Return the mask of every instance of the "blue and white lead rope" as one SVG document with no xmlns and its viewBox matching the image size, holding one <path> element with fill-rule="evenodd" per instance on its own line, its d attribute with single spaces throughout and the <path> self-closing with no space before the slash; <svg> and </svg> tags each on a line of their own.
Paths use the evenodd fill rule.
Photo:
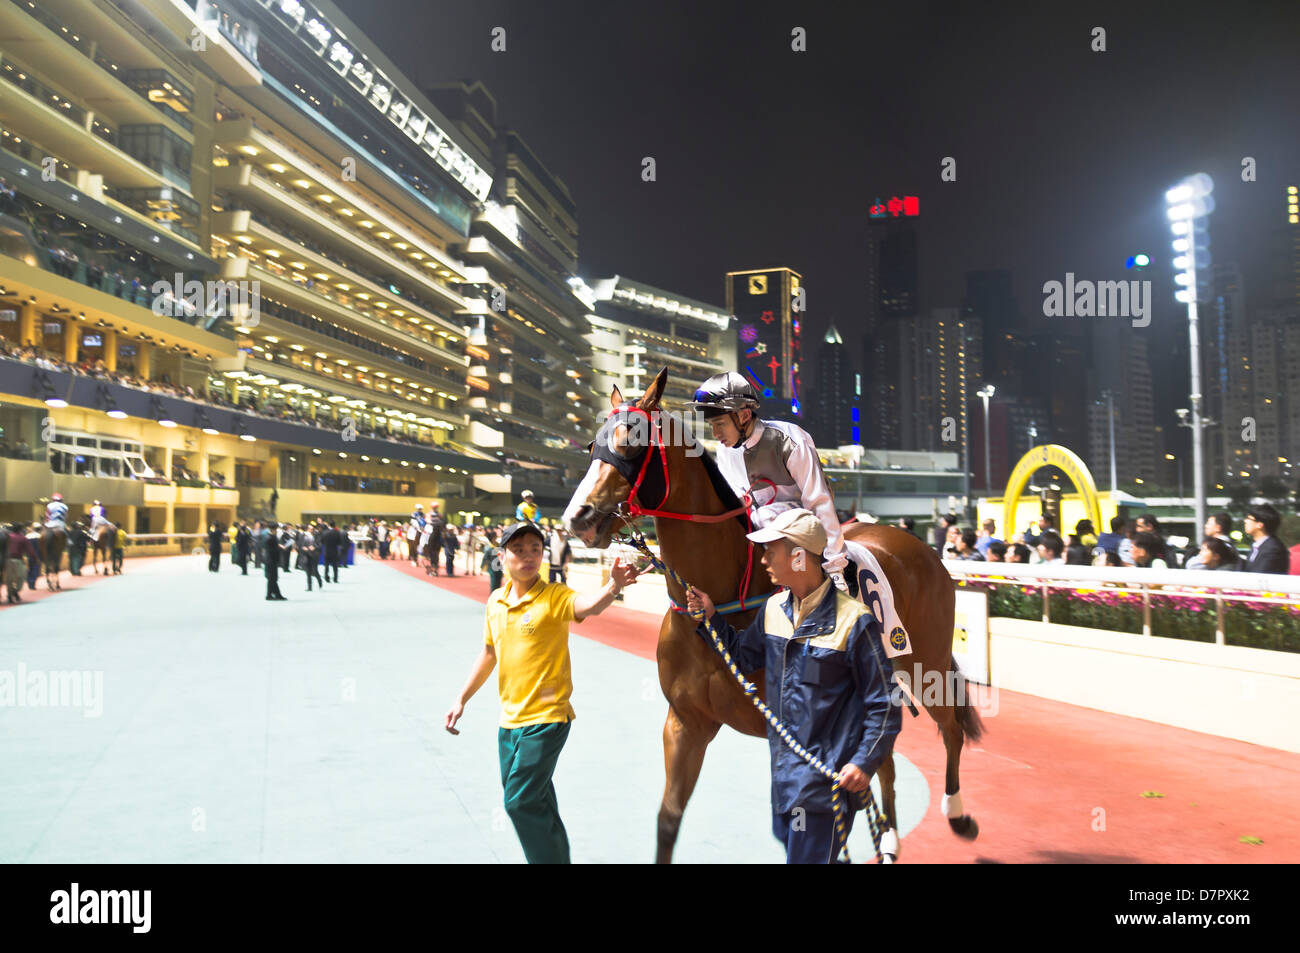
<svg viewBox="0 0 1300 953">
<path fill-rule="evenodd" d="M 697 617 L 703 622 L 716 649 L 746 695 L 789 748 L 808 764 L 830 781 L 837 839 L 845 862 L 851 862 L 848 847 L 847 813 L 841 795 L 838 775 L 799 743 L 788 729 L 773 713 L 757 694 L 757 686 L 745 678 L 731 657 L 711 621 L 701 615 Z M 869 784 L 862 796 L 876 856 L 880 857 L 881 826 L 887 818 L 878 812 L 872 790 Z M 655 567 L 671 577 L 687 592 L 691 587 L 678 574 L 655 555 L 639 532 L 632 531 L 631 535 L 632 545 L 648 558 Z M 765 605 L 765 598 L 757 604 Z"/>
</svg>

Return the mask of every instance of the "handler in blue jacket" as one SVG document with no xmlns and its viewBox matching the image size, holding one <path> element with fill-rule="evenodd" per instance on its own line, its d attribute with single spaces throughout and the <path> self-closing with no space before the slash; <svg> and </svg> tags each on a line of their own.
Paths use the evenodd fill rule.
<svg viewBox="0 0 1300 953">
<path fill-rule="evenodd" d="M 710 618 L 739 669 L 746 673 L 766 669 L 766 703 L 805 748 L 838 773 L 842 792 L 865 792 L 873 774 L 891 750 L 901 726 L 901 709 L 891 701 L 891 667 L 882 647 L 880 623 L 866 606 L 833 587 L 822 569 L 822 554 L 827 542 L 825 529 L 812 511 L 792 508 L 748 538 L 766 546 L 762 561 L 774 583 L 790 590 L 772 597 L 751 625 L 740 633 L 716 615 L 711 597 L 692 587 L 688 593 L 688 609 Z M 769 724 L 767 731 L 771 753 L 773 832 L 786 849 L 787 863 L 830 863 L 836 860 L 837 848 L 830 782 L 787 746 Z M 853 798 L 843 797 L 844 807 L 851 811 Z M 696 631 L 708 640 L 703 623 Z"/>
</svg>

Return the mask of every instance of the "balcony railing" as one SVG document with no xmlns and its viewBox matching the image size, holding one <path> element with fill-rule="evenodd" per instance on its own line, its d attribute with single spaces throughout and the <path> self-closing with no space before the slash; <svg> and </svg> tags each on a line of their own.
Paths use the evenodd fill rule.
<svg viewBox="0 0 1300 953">
<path fill-rule="evenodd" d="M 120 75 L 116 64 L 112 63 L 102 52 L 95 50 L 89 39 L 65 25 L 47 9 L 32 0 L 11 0 L 12 3 L 82 55 L 103 69 L 106 74 L 115 78 L 151 106 L 188 131 L 193 131 L 192 121 L 164 104 L 151 101 L 144 92 L 125 82 Z"/>
</svg>

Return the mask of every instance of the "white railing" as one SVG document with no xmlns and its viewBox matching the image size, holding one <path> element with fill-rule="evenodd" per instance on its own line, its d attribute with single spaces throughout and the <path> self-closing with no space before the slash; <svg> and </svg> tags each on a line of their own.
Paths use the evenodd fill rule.
<svg viewBox="0 0 1300 953">
<path fill-rule="evenodd" d="M 1225 644 L 1224 614 L 1226 605 L 1234 603 L 1274 604 L 1300 610 L 1300 576 L 1222 571 L 995 563 L 975 561 L 944 560 L 945 567 L 957 582 L 974 582 L 997 586 L 1037 587 L 1042 595 L 1042 622 L 1050 622 L 1050 593 L 1054 590 L 1064 590 L 1141 595 L 1142 601 L 1143 633 L 1151 636 L 1151 598 L 1153 594 L 1213 599 L 1216 617 L 1216 643 Z"/>
</svg>

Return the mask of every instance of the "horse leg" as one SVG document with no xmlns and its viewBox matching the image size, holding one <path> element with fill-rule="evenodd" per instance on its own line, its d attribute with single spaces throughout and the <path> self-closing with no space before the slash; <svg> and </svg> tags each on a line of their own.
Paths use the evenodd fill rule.
<svg viewBox="0 0 1300 953">
<path fill-rule="evenodd" d="M 882 816 L 880 851 L 882 864 L 891 864 L 897 861 L 900 851 L 900 847 L 895 814 L 895 784 L 896 772 L 892 752 L 881 764 L 877 770 L 877 775 L 880 781 L 881 793 L 881 808 Z"/>
<path fill-rule="evenodd" d="M 959 789 L 959 763 L 965 735 L 959 716 L 959 706 L 950 704 L 931 708 L 930 713 L 938 722 L 946 750 L 945 792 L 941 805 L 941 811 L 947 819 L 953 833 L 967 840 L 974 840 L 979 834 L 978 824 L 972 816 L 964 812 Z"/>
<path fill-rule="evenodd" d="M 698 780 L 707 746 L 716 735 L 721 724 L 699 725 L 687 725 L 670 705 L 663 733 L 665 757 L 666 785 L 658 817 L 656 863 L 663 864 L 670 863 L 685 806 Z"/>
</svg>

